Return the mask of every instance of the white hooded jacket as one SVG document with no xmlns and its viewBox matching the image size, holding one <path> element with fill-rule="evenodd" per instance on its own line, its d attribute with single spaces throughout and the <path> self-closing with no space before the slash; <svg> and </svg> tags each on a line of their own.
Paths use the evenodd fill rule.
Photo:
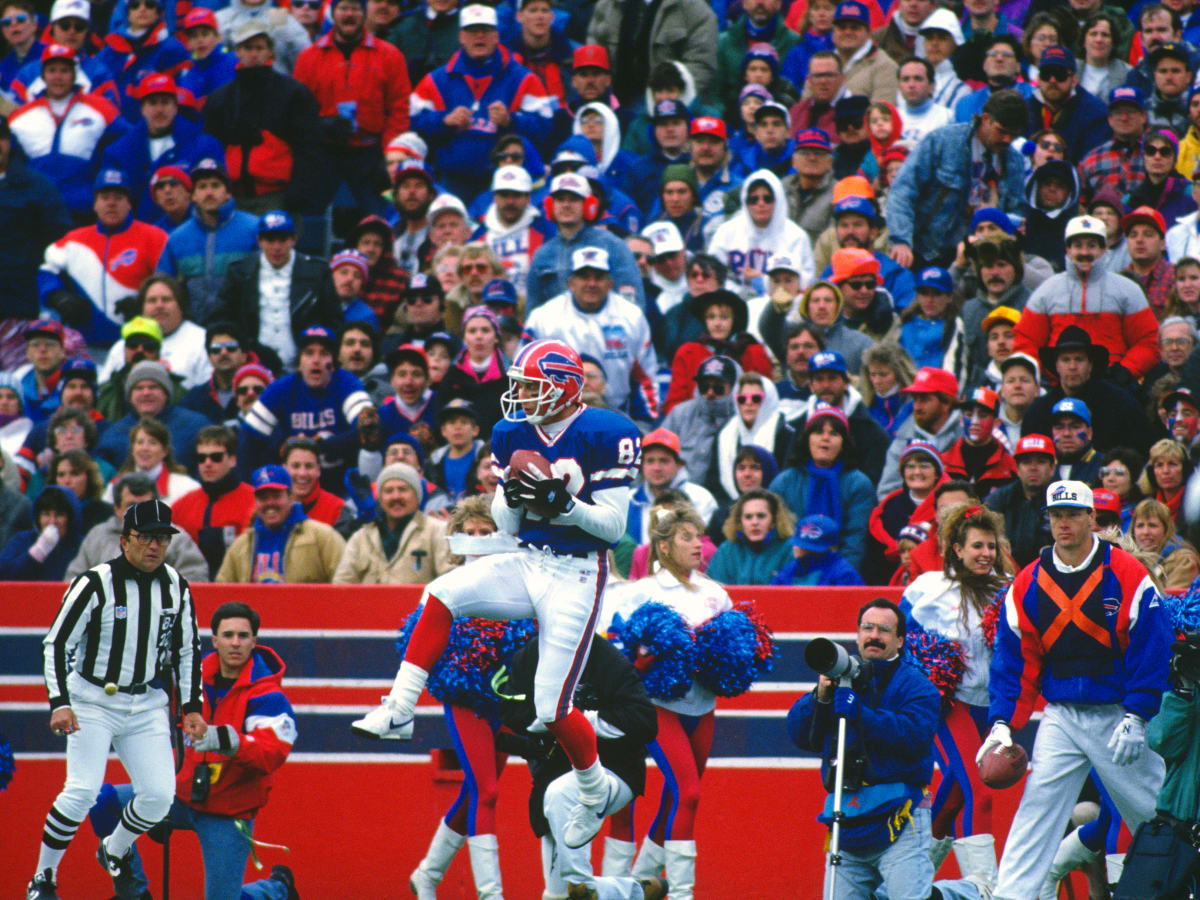
<svg viewBox="0 0 1200 900">
<path fill-rule="evenodd" d="M 741 209 L 718 228 L 709 245 L 709 252 L 729 268 L 729 288 L 749 298 L 765 292 L 765 278 L 759 279 L 757 286 L 743 275 L 743 270 L 750 269 L 762 273 L 767 272 L 774 255 L 787 254 L 800 270 L 802 290 L 811 284 L 815 276 L 815 265 L 811 243 L 806 232 L 788 218 L 788 204 L 779 178 L 770 170 L 760 169 L 747 176 L 741 187 Z M 751 185 L 760 182 L 766 183 L 776 199 L 772 216 L 766 227 L 759 228 L 751 220 L 746 198 Z"/>
<path fill-rule="evenodd" d="M 753 426 L 748 427 L 736 410 L 728 422 L 723 426 L 718 434 L 716 443 L 718 474 L 721 485 L 728 497 L 737 497 L 741 493 L 737 488 L 733 474 L 734 461 L 740 448 L 749 445 L 755 445 L 774 454 L 777 431 L 787 423 L 781 411 L 778 392 L 774 383 L 764 378 L 762 382 L 764 397 Z M 778 461 L 782 467 L 783 461 Z"/>
</svg>

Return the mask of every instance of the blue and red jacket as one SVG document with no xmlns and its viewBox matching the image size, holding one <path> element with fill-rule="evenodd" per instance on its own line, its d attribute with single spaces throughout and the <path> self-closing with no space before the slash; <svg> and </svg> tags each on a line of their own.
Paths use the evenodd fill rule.
<svg viewBox="0 0 1200 900">
<path fill-rule="evenodd" d="M 1156 713 L 1167 685 L 1170 633 L 1161 597 L 1140 561 L 1104 540 L 1094 539 L 1095 547 L 1084 565 L 1065 573 L 1053 561 L 1053 546 L 1042 549 L 1038 559 L 1024 568 L 1009 589 L 997 629 L 991 664 L 989 721 L 1004 719 L 1015 731 L 1027 724 L 1039 691 L 1048 702 L 1087 705 L 1117 704 L 1149 721 Z"/>
<path fill-rule="evenodd" d="M 285 761 L 297 736 L 294 712 L 281 687 L 285 665 L 278 655 L 266 646 L 259 645 L 254 649 L 252 660 L 226 692 L 215 685 L 220 663 L 214 651 L 202 660 L 203 716 L 210 726 L 231 725 L 239 734 L 239 746 L 233 758 L 215 752 L 199 753 L 188 745 L 176 784 L 178 798 L 193 808 L 214 815 L 250 818 L 266 803 L 273 783 L 273 774 Z M 206 763 L 212 768 L 211 789 L 203 804 L 191 803 L 191 784 L 195 766 Z"/>
<path fill-rule="evenodd" d="M 73 290 L 88 299 L 92 307 L 89 322 L 78 328 L 89 343 L 106 344 L 118 341 L 124 317 L 118 312 L 117 303 L 136 295 L 141 285 L 154 272 L 167 240 L 166 232 L 152 225 L 136 221 L 130 214 L 122 224 L 111 230 L 100 224 L 74 229 L 47 248 L 37 276 L 39 295 L 44 298 L 50 291 L 62 288 Z"/>
<path fill-rule="evenodd" d="M 165 23 L 160 23 L 155 30 L 140 40 L 119 32 L 109 33 L 105 39 L 105 46 L 96 57 L 113 74 L 121 102 L 121 114 L 130 123 L 141 122 L 140 99 L 132 95 L 132 91 L 146 75 L 158 73 L 168 75 L 176 79 L 193 64 L 190 55 L 184 46 L 170 34 Z"/>
<path fill-rule="evenodd" d="M 412 92 L 410 103 L 411 128 L 425 137 L 437 152 L 437 167 L 440 172 L 476 177 L 493 169 L 488 154 L 502 132 L 489 118 L 488 106 L 497 101 L 505 104 L 512 122 L 505 132 L 515 132 L 538 145 L 549 135 L 555 102 L 535 74 L 512 58 L 507 48 L 499 46 L 490 60 L 478 64 L 459 50 L 447 63 L 426 75 Z M 447 113 L 461 105 L 472 111 L 472 126 L 462 130 L 452 128 L 443 121 Z"/>
<path fill-rule="evenodd" d="M 160 167 L 170 165 L 189 171 L 201 159 L 212 158 L 224 165 L 226 160 L 224 148 L 218 140 L 203 132 L 202 125 L 181 114 L 176 117 L 172 129 L 173 146 L 154 159 L 150 158 L 150 142 L 147 126 L 144 119 L 103 151 L 101 168 L 116 168 L 123 171 L 133 187 L 135 198 L 135 217 L 144 222 L 156 222 L 166 213 L 152 200 L 149 189 L 150 176 Z"/>
<path fill-rule="evenodd" d="M 31 168 L 43 173 L 57 185 L 70 211 L 78 213 L 91 210 L 93 202 L 92 177 L 92 159 L 97 147 L 118 115 L 117 109 L 103 97 L 77 91 L 69 98 L 67 107 L 61 117 L 56 116 L 44 95 L 14 110 L 9 120 L 10 128 L 25 154 Z"/>
<path fill-rule="evenodd" d="M 85 55 L 77 58 L 77 69 L 75 81 L 81 92 L 101 95 L 115 107 L 120 108 L 121 98 L 111 71 L 94 57 Z M 41 96 L 45 90 L 45 83 L 41 76 L 42 66 L 40 56 L 23 65 L 11 83 L 10 90 L 21 104 Z"/>
<path fill-rule="evenodd" d="M 201 107 L 208 95 L 221 86 L 233 80 L 238 64 L 238 60 L 235 54 L 217 46 L 210 54 L 202 59 L 193 59 L 191 67 L 184 71 L 177 82 L 179 87 L 189 91 Z"/>
</svg>

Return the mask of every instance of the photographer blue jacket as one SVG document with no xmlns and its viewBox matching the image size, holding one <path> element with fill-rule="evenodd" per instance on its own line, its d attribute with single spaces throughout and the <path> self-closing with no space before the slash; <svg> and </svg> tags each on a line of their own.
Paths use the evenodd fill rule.
<svg viewBox="0 0 1200 900">
<path fill-rule="evenodd" d="M 873 818 L 882 826 L 887 813 L 911 801 L 915 806 L 933 775 L 933 741 L 940 715 L 940 693 L 918 668 L 895 659 L 869 664 L 870 676 L 861 690 L 854 691 L 857 697 L 847 721 L 846 760 L 864 756 L 863 782 L 872 787 L 897 786 L 892 806 L 875 808 Z M 837 722 L 834 703 L 817 702 L 815 691 L 800 698 L 789 711 L 787 722 L 788 735 L 799 748 L 821 753 L 823 780 L 830 781 L 830 761 L 836 758 Z M 863 829 L 863 846 L 889 842 L 886 829 Z M 843 834 L 843 847 L 855 849 L 854 833 L 858 831 L 851 820 Z M 847 688 L 838 688 L 838 694 L 846 698 Z M 844 806 L 848 815 L 854 813 L 851 805 Z M 843 800 L 851 796 L 848 788 Z"/>
</svg>

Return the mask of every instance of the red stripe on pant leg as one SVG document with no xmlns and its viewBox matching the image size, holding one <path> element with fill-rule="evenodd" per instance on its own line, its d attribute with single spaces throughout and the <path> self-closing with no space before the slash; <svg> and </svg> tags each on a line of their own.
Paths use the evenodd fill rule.
<svg viewBox="0 0 1200 900">
<path fill-rule="evenodd" d="M 556 720 L 565 716 L 570 705 L 590 647 L 601 606 L 601 599 L 606 581 L 607 569 L 607 556 L 605 552 L 599 552 L 598 567 L 592 611 L 575 653 L 556 706 Z"/>
<path fill-rule="evenodd" d="M 437 598 L 430 595 L 415 626 L 406 651 L 405 660 L 429 672 L 445 650 L 448 643 L 453 617 L 447 607 Z"/>
</svg>

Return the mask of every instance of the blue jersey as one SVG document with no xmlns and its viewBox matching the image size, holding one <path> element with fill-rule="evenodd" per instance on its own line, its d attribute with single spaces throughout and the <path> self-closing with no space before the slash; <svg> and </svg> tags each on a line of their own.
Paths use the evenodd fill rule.
<svg viewBox="0 0 1200 900">
<path fill-rule="evenodd" d="M 371 402 L 361 381 L 345 369 L 335 369 L 329 384 L 322 391 L 310 388 L 299 373 L 280 378 L 268 386 L 246 416 L 239 434 L 239 468 L 245 481 L 258 466 L 278 462 L 278 454 L 283 442 L 292 437 L 305 437 L 318 441 L 321 446 L 322 487 L 343 497 L 345 493 L 343 478 L 346 469 L 355 465 L 359 443 L 355 428 L 358 416 Z"/>
<path fill-rule="evenodd" d="M 577 417 L 553 439 L 536 425 L 503 419 L 494 426 L 491 440 L 493 465 L 502 474 L 514 452 L 521 449 L 536 451 L 550 461 L 553 475 L 566 478 L 568 490 L 581 502 L 591 503 L 595 492 L 619 486 L 630 486 L 640 467 L 640 433 L 632 422 L 620 414 L 607 410 L 584 407 Z M 575 553 L 607 550 L 613 545 L 577 526 L 556 524 L 526 511 L 517 535 L 520 540 L 561 553 Z"/>
</svg>

